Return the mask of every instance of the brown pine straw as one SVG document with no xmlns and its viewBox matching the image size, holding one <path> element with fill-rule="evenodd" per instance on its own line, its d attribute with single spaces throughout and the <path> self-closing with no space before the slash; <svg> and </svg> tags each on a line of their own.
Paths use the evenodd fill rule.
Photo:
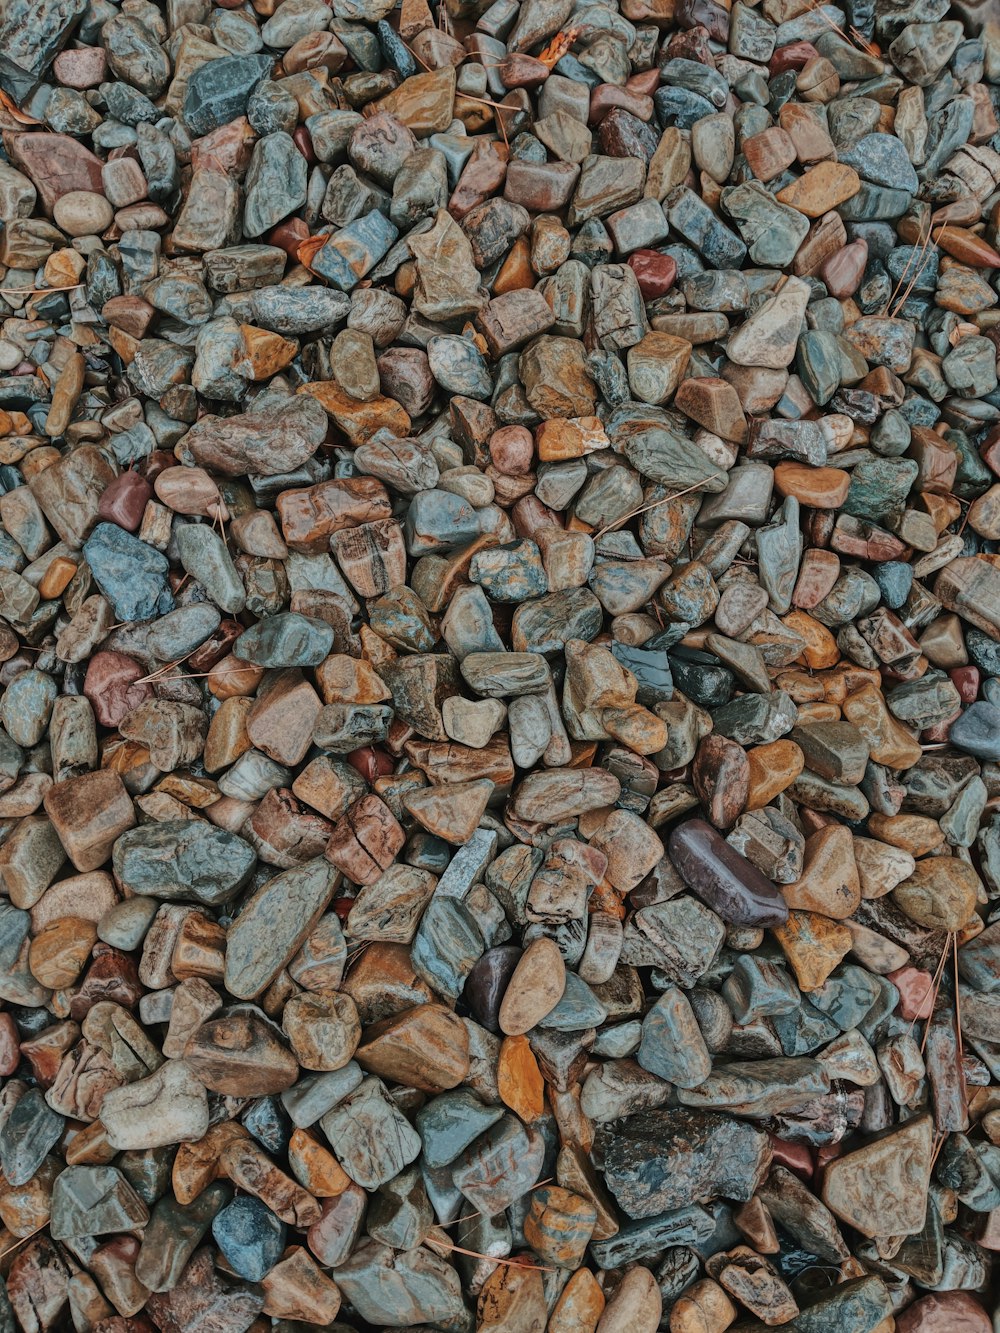
<svg viewBox="0 0 1000 1333">
<path fill-rule="evenodd" d="M 942 949 L 941 955 L 931 980 L 917 1006 L 918 1014 L 928 997 L 932 997 L 931 1011 L 936 1003 L 942 979 L 950 944 L 950 934 Z M 915 1016 L 907 1031 L 907 1037 L 911 1034 L 917 1022 L 922 1020 Z M 924 1039 L 920 1048 L 922 1055 L 927 1039 L 927 1033 L 925 1029 Z M 929 1016 L 925 1021 L 929 1025 L 930 1018 Z"/>
<path fill-rule="evenodd" d="M 684 496 L 700 489 L 709 481 L 719 477 L 725 478 L 726 474 L 718 471 L 712 473 L 709 477 L 684 489 L 646 505 L 636 508 L 618 519 L 606 525 L 594 534 L 594 541 L 628 522 L 633 518 Z"/>
<path fill-rule="evenodd" d="M 424 1240 L 424 1244 L 431 1248 L 462 1255 L 486 1261 L 493 1264 L 524 1270 L 544 1272 L 557 1271 L 553 1268 L 514 1258 L 506 1258 L 490 1255 L 470 1249 L 455 1245 L 438 1238 Z"/>
<path fill-rule="evenodd" d="M 17 1239 L 14 1243 L 8 1246 L 0 1252 L 0 1260 L 4 1259 L 7 1255 L 12 1253 L 21 1246 L 47 1228 L 49 1224 L 48 1219 L 26 1235 Z"/>
<path fill-rule="evenodd" d="M 43 288 L 0 287 L 0 294 L 30 297 L 75 290 L 82 288 L 87 284 L 81 283 Z"/>
</svg>

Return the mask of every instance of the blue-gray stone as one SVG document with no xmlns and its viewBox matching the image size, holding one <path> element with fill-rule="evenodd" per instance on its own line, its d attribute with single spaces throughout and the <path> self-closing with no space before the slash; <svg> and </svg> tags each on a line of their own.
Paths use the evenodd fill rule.
<svg viewBox="0 0 1000 1333">
<path fill-rule="evenodd" d="M 249 1195 L 241 1195 L 233 1200 L 217 1214 L 212 1224 L 213 1237 L 224 1259 L 238 1276 L 250 1282 L 259 1282 L 281 1258 L 285 1245 L 286 1225 L 258 1199 Z"/>
<path fill-rule="evenodd" d="M 256 864 L 256 854 L 249 844 L 235 834 L 199 821 L 177 820 L 163 822 L 130 830 L 118 838 L 113 851 L 114 872 L 122 886 L 133 894 L 174 901 L 189 901 L 211 906 L 227 902 L 248 884 Z"/>
<path fill-rule="evenodd" d="M 169 563 L 165 555 L 115 524 L 99 523 L 83 548 L 83 553 L 97 586 L 110 604 L 117 620 L 126 622 L 147 620 L 172 610 L 174 603 L 167 582 Z"/>
<path fill-rule="evenodd" d="M 951 726 L 949 732 L 950 744 L 984 762 L 995 762 L 1000 760 L 1000 704 L 984 701 L 977 701 L 970 705 Z"/>
<path fill-rule="evenodd" d="M 240 635 L 233 647 L 233 652 L 238 658 L 266 668 L 305 667 L 318 665 L 332 652 L 335 630 L 326 622 L 294 612 L 282 612 L 260 621 Z"/>
<path fill-rule="evenodd" d="M 904 145 L 895 135 L 881 133 L 872 133 L 864 136 L 848 149 L 838 151 L 838 161 L 854 168 L 862 179 L 874 184 L 914 194 L 918 188 L 918 178 Z"/>
<path fill-rule="evenodd" d="M 193 138 L 197 138 L 236 119 L 245 112 L 250 95 L 256 86 L 269 75 L 273 64 L 273 58 L 265 55 L 232 56 L 208 61 L 196 68 L 188 78 L 185 91 L 183 116 Z"/>
</svg>

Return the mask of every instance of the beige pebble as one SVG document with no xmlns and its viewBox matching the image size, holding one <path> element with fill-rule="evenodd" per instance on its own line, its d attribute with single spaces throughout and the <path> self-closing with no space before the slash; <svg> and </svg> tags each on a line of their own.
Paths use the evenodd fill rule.
<svg viewBox="0 0 1000 1333">
<path fill-rule="evenodd" d="M 56 201 L 53 211 L 54 222 L 65 232 L 71 236 L 98 235 L 109 227 L 113 219 L 113 208 L 104 196 L 92 192 L 76 190 L 67 192 Z"/>
<path fill-rule="evenodd" d="M 556 943 L 549 938 L 538 938 L 529 944 L 522 955 L 512 975 L 499 1011 L 499 1027 L 508 1036 L 524 1034 L 534 1027 L 551 1012 L 562 996 L 565 986 L 565 965 Z"/>
</svg>

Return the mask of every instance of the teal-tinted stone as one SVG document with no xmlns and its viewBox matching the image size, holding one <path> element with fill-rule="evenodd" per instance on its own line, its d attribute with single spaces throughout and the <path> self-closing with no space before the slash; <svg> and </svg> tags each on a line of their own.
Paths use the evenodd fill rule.
<svg viewBox="0 0 1000 1333">
<path fill-rule="evenodd" d="M 173 609 L 174 602 L 167 583 L 169 563 L 165 555 L 115 524 L 99 523 L 83 548 L 83 553 L 96 584 L 111 605 L 116 620 L 126 622 L 150 619 Z"/>
<path fill-rule="evenodd" d="M 423 1143 L 423 1160 L 433 1169 L 445 1166 L 452 1162 L 477 1138 L 493 1126 L 504 1115 L 503 1106 L 486 1105 L 469 1089 L 456 1089 L 436 1097 L 419 1110 L 416 1117 L 416 1124 Z"/>
<path fill-rule="evenodd" d="M 880 989 L 872 974 L 855 964 L 847 964 L 840 967 L 816 990 L 810 993 L 809 1002 L 836 1023 L 844 1033 L 861 1025 L 879 997 Z"/>
<path fill-rule="evenodd" d="M 797 708 L 789 696 L 782 691 L 776 691 L 769 696 L 758 694 L 744 694 L 722 706 L 713 715 L 715 733 L 737 741 L 740 745 L 747 746 L 768 743 L 785 735 L 794 727 L 797 716 Z"/>
<path fill-rule="evenodd" d="M 538 546 L 527 538 L 478 551 L 473 557 L 469 570 L 470 581 L 482 588 L 491 601 L 520 603 L 548 592 L 548 583 Z"/>
<path fill-rule="evenodd" d="M 386 216 L 377 210 L 373 210 L 332 235 L 311 261 L 312 270 L 340 291 L 349 292 L 384 258 L 398 237 L 398 230 Z"/>
<path fill-rule="evenodd" d="M 801 994 L 784 967 L 752 954 L 745 954 L 738 957 L 731 973 L 722 986 L 722 993 L 737 1023 L 743 1024 L 754 1019 L 789 1013 L 802 1003 Z"/>
<path fill-rule="evenodd" d="M 914 194 L 918 188 L 917 175 L 902 141 L 893 135 L 884 133 L 872 133 L 863 136 L 849 148 L 838 150 L 838 161 L 855 169 L 863 180 L 881 186 Z"/>
<path fill-rule="evenodd" d="M 259 1282 L 280 1259 L 284 1251 L 286 1232 L 285 1224 L 257 1198 L 249 1195 L 241 1195 L 228 1204 L 217 1214 L 212 1224 L 212 1234 L 222 1256 L 234 1273 L 250 1282 Z"/>
<path fill-rule="evenodd" d="M 135 1266 L 136 1276 L 143 1285 L 156 1292 L 170 1291 L 176 1287 L 190 1259 L 221 1208 L 232 1196 L 232 1187 L 226 1182 L 213 1182 L 190 1203 L 182 1205 L 169 1193 L 157 1199 L 145 1232 Z"/>
<path fill-rule="evenodd" d="M 884 604 L 893 610 L 897 610 L 904 605 L 913 583 L 912 565 L 899 561 L 889 561 L 872 565 L 871 573 L 879 587 Z"/>
<path fill-rule="evenodd" d="M 919 472 L 918 464 L 912 459 L 895 457 L 891 458 L 869 456 L 861 459 L 852 470 L 850 488 L 842 512 L 882 525 L 901 512 Z"/>
<path fill-rule="evenodd" d="M 618 1268 L 667 1251 L 668 1255 L 678 1246 L 695 1246 L 711 1237 L 715 1229 L 715 1220 L 704 1208 L 695 1204 L 648 1218 L 624 1223 L 613 1237 L 591 1243 L 591 1253 L 596 1263 L 603 1268 Z M 662 1285 L 662 1275 L 657 1279 Z"/>
<path fill-rule="evenodd" d="M 911 439 L 911 427 L 905 416 L 897 409 L 888 409 L 872 429 L 870 436 L 870 442 L 873 449 L 883 456 L 896 457 L 904 453 L 909 446 Z"/>
<path fill-rule="evenodd" d="M 756 542 L 760 582 L 769 595 L 771 609 L 778 615 L 786 614 L 791 606 L 791 600 L 802 556 L 803 540 L 799 522 L 799 502 L 789 495 L 770 523 L 758 529 L 756 533 Z"/>
<path fill-rule="evenodd" d="M 151 624 L 146 636 L 146 648 L 160 661 L 175 661 L 188 656 L 215 632 L 221 622 L 221 614 L 216 607 L 206 603 L 198 603 L 179 608 Z"/>
<path fill-rule="evenodd" d="M 829 402 L 840 386 L 841 378 L 841 362 L 840 345 L 834 333 L 818 330 L 809 330 L 799 338 L 796 353 L 796 368 L 810 396 L 817 405 L 822 406 Z"/>
<path fill-rule="evenodd" d="M 200 821 L 178 820 L 163 822 L 130 830 L 120 836 L 113 850 L 114 872 L 122 886 L 134 894 L 173 901 L 188 901 L 211 905 L 227 902 L 248 883 L 256 864 L 256 855 L 250 845 L 237 835 Z"/>
<path fill-rule="evenodd" d="M 575 972 L 567 971 L 565 989 L 560 1000 L 538 1026 L 565 1032 L 576 1032 L 599 1026 L 605 1021 L 608 1011 L 592 990 Z"/>
<path fill-rule="evenodd" d="M 1000 676 L 1000 643 L 992 636 L 975 627 L 970 626 L 965 629 L 966 644 L 972 663 L 989 676 Z"/>
<path fill-rule="evenodd" d="M 485 940 L 471 910 L 459 900 L 435 898 L 431 900 L 421 919 L 410 953 L 413 968 L 438 994 L 453 1000 L 457 999 L 473 966 L 485 949 Z"/>
<path fill-rule="evenodd" d="M 576 588 L 539 597 L 518 607 L 512 623 L 512 638 L 516 650 L 551 655 L 563 652 L 567 639 L 591 641 L 600 633 L 603 626 L 603 614 L 601 603 L 589 588 Z M 509 600 L 490 594 L 495 601 Z"/>
<path fill-rule="evenodd" d="M 837 1037 L 841 1030 L 833 1020 L 816 1008 L 803 996 L 798 1006 L 784 1013 L 772 1016 L 770 1020 L 780 1042 L 783 1054 L 790 1057 L 808 1055 L 826 1045 Z"/>
<path fill-rule="evenodd" d="M 997 386 L 996 359 L 996 348 L 990 340 L 983 337 L 973 336 L 964 338 L 943 358 L 941 365 L 942 373 L 950 388 L 965 397 L 983 397 L 993 392 Z"/>
<path fill-rule="evenodd" d="M 417 556 L 451 549 L 469 543 L 479 535 L 480 527 L 478 515 L 471 505 L 459 496 L 443 490 L 431 489 L 415 495 L 408 508 L 404 527 L 407 549 L 411 555 Z"/>
<path fill-rule="evenodd" d="M 658 119 L 666 126 L 672 126 L 688 130 L 700 119 L 715 112 L 717 108 L 711 101 L 691 90 L 678 87 L 660 87 L 654 95 L 654 103 Z M 678 61 L 670 63 L 682 63 Z"/>
<path fill-rule="evenodd" d="M 764 186 L 756 182 L 724 188 L 721 197 L 723 211 L 731 217 L 748 249 L 750 259 L 761 266 L 782 268 L 790 265 L 809 228 L 809 220 L 797 210 L 777 202 Z"/>
<path fill-rule="evenodd" d="M 849 1280 L 819 1295 L 815 1301 L 800 1311 L 793 1322 L 797 1333 L 828 1333 L 834 1329 L 851 1329 L 853 1333 L 873 1333 L 893 1315 L 893 1302 L 888 1288 L 880 1277 L 865 1277 Z"/>
<path fill-rule="evenodd" d="M 837 209 L 844 221 L 868 221 L 894 219 L 902 216 L 909 209 L 913 196 L 907 191 L 895 190 L 862 181 L 860 190 L 852 197 L 841 204 Z"/>
<path fill-rule="evenodd" d="M 9 1185 L 16 1188 L 27 1184 L 40 1168 L 47 1155 L 60 1139 L 66 1122 L 63 1116 L 50 1109 L 40 1088 L 29 1088 L 14 1105 L 0 1130 L 0 1166 Z"/>
<path fill-rule="evenodd" d="M 263 55 L 233 56 L 206 62 L 193 70 L 186 82 L 183 111 L 185 122 L 193 137 L 200 137 L 217 128 L 234 120 L 244 113 L 252 91 L 270 73 L 274 58 Z"/>
<path fill-rule="evenodd" d="M 189 523 L 178 527 L 175 532 L 180 561 L 186 572 L 201 583 L 211 600 L 225 612 L 234 615 L 242 611 L 246 603 L 246 591 L 225 542 L 216 530 L 206 524 Z"/>
<path fill-rule="evenodd" d="M 982 700 L 970 705 L 951 725 L 948 738 L 950 744 L 984 762 L 997 762 L 1000 758 L 1000 705 Z"/>
<path fill-rule="evenodd" d="M 318 665 L 332 652 L 334 638 L 333 628 L 324 621 L 292 612 L 281 612 L 260 621 L 242 634 L 234 645 L 233 651 L 238 658 L 266 668 L 275 668 Z"/>
<path fill-rule="evenodd" d="M 644 1016 L 642 1027 L 642 1038 L 636 1059 L 642 1067 L 676 1086 L 691 1088 L 702 1082 L 711 1072 L 712 1060 L 690 1004 L 684 993 L 676 987 L 668 987 Z"/>
<path fill-rule="evenodd" d="M 368 608 L 369 625 L 377 634 L 395 647 L 407 651 L 422 653 L 430 652 L 437 641 L 437 636 L 432 627 L 428 611 L 416 593 L 410 587 L 400 587 L 369 603 Z"/>
<path fill-rule="evenodd" d="M 678 689 L 700 707 L 713 709 L 731 699 L 735 686 L 734 673 L 722 666 L 713 655 L 693 649 L 678 648 L 668 655 L 674 681 Z"/>
<path fill-rule="evenodd" d="M 975 776 L 960 792 L 953 803 L 940 819 L 940 826 L 950 846 L 970 847 L 974 844 L 988 798 L 987 788 L 981 777 Z"/>
<path fill-rule="evenodd" d="M 746 258 L 747 248 L 743 241 L 733 233 L 695 192 L 684 186 L 679 186 L 664 199 L 664 209 L 671 227 L 704 256 L 705 260 L 715 269 L 738 269 Z"/>
<path fill-rule="evenodd" d="M 21 672 L 8 684 L 0 704 L 0 719 L 10 738 L 16 745 L 29 748 L 39 743 L 45 734 L 58 692 L 56 683 L 51 676 L 33 668 Z"/>
<path fill-rule="evenodd" d="M 463 338 L 455 336 L 440 336 L 429 339 L 426 351 L 431 372 L 438 384 L 447 392 L 487 401 L 493 392 L 493 381 L 484 357 L 472 343 Z"/>
<path fill-rule="evenodd" d="M 50 1230 L 53 1239 L 60 1240 L 80 1236 L 94 1236 L 126 1231 L 145 1226 L 149 1218 L 148 1209 L 118 1169 L 112 1166 L 81 1166 L 69 1166 L 57 1176 L 52 1193 Z"/>
<path fill-rule="evenodd" d="M 961 701 L 957 688 L 943 672 L 931 670 L 917 681 L 903 682 L 886 693 L 886 702 L 891 712 L 896 718 L 917 731 L 937 725 L 955 716 L 961 706 Z"/>
<path fill-rule="evenodd" d="M 966 143 L 972 129 L 975 112 L 975 103 L 971 97 L 959 96 L 953 98 L 945 107 L 928 116 L 928 127 L 924 161 L 918 173 L 924 181 L 934 181 L 942 169 L 956 151 Z"/>
<path fill-rule="evenodd" d="M 346 1301 L 369 1326 L 376 1328 L 427 1326 L 462 1329 L 468 1325 L 469 1313 L 463 1300 L 461 1283 L 457 1269 L 429 1248 L 420 1246 L 408 1251 L 396 1251 L 371 1238 L 364 1238 L 352 1251 L 345 1263 L 333 1269 L 332 1276 Z M 461 1196 L 456 1196 L 454 1217 L 462 1206 Z"/>
</svg>

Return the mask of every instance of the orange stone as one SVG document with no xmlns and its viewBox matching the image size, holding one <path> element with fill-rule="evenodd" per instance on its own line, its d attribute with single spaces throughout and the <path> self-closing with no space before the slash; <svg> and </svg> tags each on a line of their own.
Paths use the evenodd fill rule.
<svg viewBox="0 0 1000 1333">
<path fill-rule="evenodd" d="M 906 851 L 915 857 L 925 856 L 943 844 L 944 835 L 937 821 L 929 817 L 916 814 L 887 815 L 874 813 L 869 816 L 868 825 L 870 834 L 881 841 Z"/>
<path fill-rule="evenodd" d="M 77 572 L 77 565 L 71 560 L 65 557 L 60 556 L 52 560 L 38 586 L 38 591 L 43 600 L 59 598 Z"/>
<path fill-rule="evenodd" d="M 750 772 L 749 792 L 746 804 L 746 810 L 756 810 L 769 805 L 775 797 L 790 786 L 804 769 L 804 756 L 799 746 L 791 740 L 780 739 L 773 742 L 755 747 L 747 752 Z"/>
<path fill-rule="evenodd" d="M 243 354 L 236 361 L 233 368 L 236 373 L 253 381 L 258 381 L 271 378 L 291 362 L 298 352 L 298 344 L 293 340 L 285 338 L 278 334 L 250 325 L 239 326 L 243 341 Z"/>
<path fill-rule="evenodd" d="M 292 1133 L 289 1143 L 288 1155 L 291 1172 L 303 1187 L 316 1197 L 323 1198 L 338 1197 L 352 1182 L 331 1152 L 326 1148 L 306 1129 L 296 1128 Z"/>
<path fill-rule="evenodd" d="M 782 189 L 776 196 L 778 201 L 794 208 L 809 218 L 818 218 L 858 193 L 860 189 L 860 177 L 854 169 L 841 163 L 830 161 L 823 161 L 808 170 L 797 180 Z"/>
<path fill-rule="evenodd" d="M 791 461 L 781 461 L 774 469 L 775 487 L 782 496 L 794 496 L 803 506 L 821 509 L 839 509 L 846 499 L 850 484 L 850 473 L 834 467 L 817 467 Z"/>
<path fill-rule="evenodd" d="M 798 659 L 814 670 L 827 669 L 835 666 L 840 659 L 840 652 L 835 638 L 828 628 L 803 611 L 793 611 L 782 618 L 782 623 L 805 640 L 806 646 Z"/>
<path fill-rule="evenodd" d="M 580 1268 L 571 1277 L 564 1288 L 554 1308 L 547 1327 L 547 1333 L 594 1333 L 605 1308 L 605 1297 L 592 1271 L 587 1268 Z"/>
<path fill-rule="evenodd" d="M 787 922 L 771 929 L 793 970 L 800 989 L 809 992 L 819 989 L 852 947 L 852 935 L 844 925 L 825 916 L 810 911 L 791 911 Z"/>
<path fill-rule="evenodd" d="M 375 432 L 384 427 L 400 439 L 409 435 L 411 422 L 408 413 L 396 400 L 379 394 L 367 403 L 353 398 L 334 381 L 319 381 L 302 386 L 298 392 L 308 393 L 319 401 L 334 422 L 347 437 L 348 442 L 355 446 L 365 443 Z"/>
<path fill-rule="evenodd" d="M 532 1122 L 540 1118 L 544 1109 L 544 1083 L 538 1064 L 527 1037 L 522 1035 L 505 1037 L 501 1045 L 497 1075 L 498 1088 L 501 1100 L 524 1121 Z"/>
</svg>

